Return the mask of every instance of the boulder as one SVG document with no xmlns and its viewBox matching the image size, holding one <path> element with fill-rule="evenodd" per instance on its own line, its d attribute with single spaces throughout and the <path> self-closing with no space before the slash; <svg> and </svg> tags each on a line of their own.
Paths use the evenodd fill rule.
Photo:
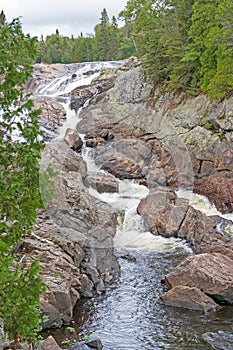
<svg viewBox="0 0 233 350">
<path fill-rule="evenodd" d="M 197 311 L 201 311 L 205 314 L 209 312 L 219 310 L 219 305 L 215 303 L 212 299 L 205 294 L 198 288 L 178 285 L 170 290 L 159 298 L 164 305 L 173 306 Z"/>
<path fill-rule="evenodd" d="M 83 180 L 86 187 L 91 187 L 100 193 L 107 192 L 111 193 L 116 192 L 118 192 L 118 183 L 116 179 L 112 176 L 108 174 L 106 174 L 102 172 L 89 172 L 87 176 Z"/>
<path fill-rule="evenodd" d="M 152 233 L 161 235 L 165 237 L 177 236 L 177 234 L 186 214 L 188 208 L 188 204 L 187 200 L 177 198 L 175 192 L 172 191 L 163 187 L 158 187 L 156 188 L 152 188 L 146 198 L 142 199 L 138 206 L 137 210 L 139 214 L 143 217 L 146 228 Z"/>
<path fill-rule="evenodd" d="M 68 128 L 65 135 L 64 140 L 69 146 L 69 147 L 75 151 L 80 151 L 83 145 L 83 142 L 80 136 L 77 131 L 71 128 Z"/>
<path fill-rule="evenodd" d="M 227 257 L 217 253 L 210 254 L 206 253 L 196 255 L 192 255 L 188 257 L 182 262 L 171 272 L 165 277 L 166 282 L 170 289 L 180 285 L 198 288 L 206 294 L 210 296 L 219 303 L 224 303 L 233 304 L 233 260 Z"/>
<path fill-rule="evenodd" d="M 139 165 L 135 164 L 133 161 L 117 156 L 106 161 L 101 165 L 103 169 L 109 172 L 116 177 L 120 179 L 141 179 L 145 177 L 145 175 Z"/>
<path fill-rule="evenodd" d="M 98 166 L 105 170 L 106 170 L 115 176 L 121 179 L 140 179 L 145 178 L 147 170 L 147 165 L 151 157 L 151 149 L 144 141 L 138 140 L 134 138 L 114 140 L 106 144 L 100 145 L 95 149 L 95 161 Z"/>
<path fill-rule="evenodd" d="M 218 245 L 233 250 L 233 244 L 230 237 L 226 235 L 217 227 L 222 223 L 223 219 L 217 216 L 208 216 L 204 214 L 190 206 L 189 206 L 182 224 L 179 229 L 177 236 L 179 238 L 185 239 L 187 241 L 194 251 L 198 253 L 207 251 L 210 248 Z"/>
<path fill-rule="evenodd" d="M 206 251 L 213 246 L 221 246 L 233 250 L 233 245 L 230 238 L 226 236 L 216 228 L 223 221 L 219 216 L 211 217 L 207 216 L 189 205 L 187 199 L 177 198 L 175 192 L 160 186 L 150 189 L 148 196 L 140 201 L 137 211 L 143 218 L 146 229 L 152 233 L 161 235 L 165 237 L 177 237 L 186 240 L 194 251 L 198 253 Z"/>
<path fill-rule="evenodd" d="M 224 246 L 213 245 L 212 247 L 205 250 L 202 252 L 211 253 L 218 253 L 228 257 L 233 260 L 233 247 L 228 247 L 228 248 Z"/>
<path fill-rule="evenodd" d="M 71 109 L 73 109 L 77 112 L 79 108 L 83 106 L 85 103 L 87 101 L 92 97 L 95 95 L 95 88 L 88 86 L 87 87 L 83 86 L 84 87 L 78 87 L 72 91 L 71 105 Z"/>
<path fill-rule="evenodd" d="M 220 172 L 203 178 L 199 179 L 194 182 L 194 192 L 206 196 L 212 204 L 214 204 L 219 211 L 223 213 L 228 213 L 233 212 L 233 172 Z"/>
</svg>

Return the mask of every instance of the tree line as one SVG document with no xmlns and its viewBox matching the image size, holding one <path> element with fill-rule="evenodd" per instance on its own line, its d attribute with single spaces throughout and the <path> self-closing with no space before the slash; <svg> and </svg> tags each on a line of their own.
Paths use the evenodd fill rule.
<svg viewBox="0 0 233 350">
<path fill-rule="evenodd" d="M 71 38 L 60 35 L 58 28 L 55 34 L 48 35 L 45 39 L 42 35 L 38 42 L 38 51 L 37 62 L 52 63 L 66 63 L 99 61 L 116 60 L 121 60 L 135 54 L 135 50 L 132 39 L 125 30 L 125 27 L 119 29 L 115 15 L 110 21 L 106 8 L 101 13 L 100 23 L 97 24 L 94 29 L 95 34 L 91 34 L 84 36 L 82 32 L 76 39 L 72 34 Z"/>
<path fill-rule="evenodd" d="M 89 61 L 119 60 L 134 55 L 142 59 L 149 77 L 153 78 L 155 82 L 167 84 L 167 88 L 172 91 L 184 91 L 190 94 L 195 95 L 202 91 L 212 98 L 221 99 L 233 90 L 233 0 L 128 0 L 124 10 L 120 11 L 119 18 L 124 22 L 123 26 L 119 28 L 115 16 L 110 22 L 106 8 L 101 13 L 100 22 L 94 28 L 94 35 L 88 35 L 84 37 L 82 32 L 78 38 L 60 36 L 58 29 L 56 33 L 38 41 L 38 53 L 37 62 L 56 63 L 67 63 Z"/>
<path fill-rule="evenodd" d="M 125 21 L 136 48 L 136 55 L 143 58 L 148 73 L 157 83 L 166 82 L 168 89 L 172 91 L 183 91 L 195 95 L 202 91 L 212 98 L 220 99 L 231 93 L 233 89 L 233 0 L 227 0 L 130 0 L 120 15 Z"/>
</svg>

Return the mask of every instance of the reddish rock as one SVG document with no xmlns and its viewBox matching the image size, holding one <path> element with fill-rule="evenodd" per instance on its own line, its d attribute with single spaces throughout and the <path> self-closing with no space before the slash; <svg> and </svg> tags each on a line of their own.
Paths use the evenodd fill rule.
<svg viewBox="0 0 233 350">
<path fill-rule="evenodd" d="M 159 234 L 165 237 L 176 236 L 178 231 L 181 224 L 184 219 L 186 212 L 188 208 L 188 202 L 182 199 L 176 198 L 176 194 L 174 192 L 162 187 L 156 187 L 158 188 L 151 189 L 147 197 L 141 200 L 138 207 L 138 212 L 143 218 L 147 229 L 151 232 L 155 234 Z"/>
<path fill-rule="evenodd" d="M 227 247 L 221 246 L 217 246 L 217 245 L 210 248 L 203 252 L 210 253 L 218 253 L 228 257 L 233 260 L 233 247 L 225 248 Z"/>
<path fill-rule="evenodd" d="M 219 302 L 233 304 L 233 260 L 221 254 L 216 253 L 212 254 L 205 253 L 197 255 L 192 255 L 188 257 L 182 262 L 171 272 L 165 277 L 166 282 L 169 287 L 173 288 L 180 285 L 199 288 L 201 290 L 206 294 L 212 297 Z"/>
<path fill-rule="evenodd" d="M 82 146 L 83 146 L 83 142 L 80 136 L 77 131 L 71 128 L 68 128 L 65 135 L 64 140 L 69 146 L 71 148 L 75 151 L 77 151 L 81 150 Z"/>
<path fill-rule="evenodd" d="M 161 235 L 165 237 L 178 237 L 186 240 L 195 252 L 201 252 L 205 251 L 213 246 L 220 246 L 227 247 L 232 250 L 233 249 L 233 245 L 230 239 L 217 232 L 216 228 L 219 222 L 219 217 L 209 217 L 188 205 L 187 199 L 177 198 L 175 192 L 166 189 L 162 187 L 156 187 L 158 188 L 151 189 L 147 197 L 142 199 L 138 207 L 138 213 L 143 217 L 146 228 L 148 230 L 152 233 Z"/>
<path fill-rule="evenodd" d="M 223 213 L 229 213 L 233 211 L 233 172 L 220 172 L 215 174 L 214 174 L 204 178 L 196 180 L 194 183 L 194 192 L 205 196 L 215 205 L 217 209 Z"/>
<path fill-rule="evenodd" d="M 99 137 L 93 138 L 95 137 L 91 138 L 92 137 L 88 138 L 87 138 L 86 142 L 86 146 L 89 147 L 93 148 L 97 146 L 99 144 L 103 143 L 105 140 L 103 138 Z"/>
<path fill-rule="evenodd" d="M 102 168 L 106 170 L 115 176 L 120 179 L 140 179 L 145 177 L 145 176 L 142 170 L 139 165 L 136 164 L 132 161 L 128 159 L 123 158 L 119 156 L 111 158 L 104 163 L 103 162 Z"/>
<path fill-rule="evenodd" d="M 193 249 L 197 253 L 205 251 L 213 246 L 219 246 L 228 247 L 232 250 L 233 245 L 229 238 L 225 237 L 217 231 L 217 226 L 219 223 L 220 218 L 216 216 L 217 217 L 211 217 L 204 214 L 190 206 L 189 206 L 182 224 L 179 229 L 177 236 L 179 238 L 185 239 Z"/>
<path fill-rule="evenodd" d="M 101 193 L 106 192 L 112 193 L 114 192 L 118 192 L 118 183 L 114 177 L 112 175 L 106 174 L 102 172 L 89 172 L 84 181 L 85 186 L 94 188 L 97 192 Z"/>
<path fill-rule="evenodd" d="M 172 306 L 184 308 L 192 310 L 203 311 L 205 314 L 212 311 L 216 311 L 219 307 L 219 305 L 215 303 L 212 299 L 205 294 L 198 288 L 179 285 L 170 290 L 166 293 L 160 297 L 161 302 L 168 306 Z"/>
</svg>

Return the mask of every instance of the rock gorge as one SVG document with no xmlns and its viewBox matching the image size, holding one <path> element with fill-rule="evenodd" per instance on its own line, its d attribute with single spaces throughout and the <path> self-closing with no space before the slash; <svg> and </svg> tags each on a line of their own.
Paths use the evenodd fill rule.
<svg viewBox="0 0 233 350">
<path fill-rule="evenodd" d="M 205 312 L 217 309 L 220 304 L 226 303 L 233 304 L 233 248 L 232 237 L 221 231 L 221 225 L 232 225 L 232 223 L 217 216 L 210 217 L 191 207 L 187 200 L 177 195 L 177 188 L 185 188 L 208 197 L 221 213 L 231 213 L 233 200 L 233 96 L 220 102 L 210 101 L 204 94 L 194 97 L 172 94 L 163 86 L 155 86 L 147 79 L 144 71 L 137 59 L 129 58 L 121 67 L 103 72 L 88 86 L 81 86 L 63 96 L 71 98 L 71 108 L 77 111 L 84 106 L 79 115 L 76 130 L 70 130 L 66 140 L 47 142 L 41 165 L 42 173 L 52 166 L 57 175 L 54 181 L 56 196 L 51 202 L 47 203 L 48 188 L 42 186 L 42 197 L 48 206 L 39 212 L 34 234 L 22 242 L 17 254 L 24 254 L 38 258 L 41 263 L 41 274 L 48 287 L 42 298 L 42 310 L 49 320 L 42 325 L 46 328 L 59 327 L 70 322 L 76 302 L 82 297 L 91 297 L 95 294 L 104 292 L 107 287 L 119 274 L 119 265 L 114 254 L 113 239 L 116 231 L 118 215 L 124 215 L 89 194 L 88 187 L 94 187 L 98 192 L 118 191 L 115 179 L 131 179 L 148 187 L 149 193 L 139 204 L 138 213 L 143 217 L 145 228 L 155 235 L 183 238 L 187 241 L 195 254 L 191 255 L 164 278 L 170 291 L 160 298 L 163 304 L 199 309 Z M 34 93 L 35 105 L 42 108 L 41 122 L 46 141 L 53 140 L 66 117 L 66 112 L 57 99 L 46 96 L 37 96 L 36 91 L 46 82 L 68 72 L 71 77 L 78 65 L 41 65 L 35 65 L 34 75 L 26 88 Z M 85 134 L 86 144 L 93 149 L 94 160 L 100 170 L 105 170 L 108 174 L 88 173 L 85 162 L 79 154 L 82 144 L 74 151 L 77 134 Z"/>
</svg>

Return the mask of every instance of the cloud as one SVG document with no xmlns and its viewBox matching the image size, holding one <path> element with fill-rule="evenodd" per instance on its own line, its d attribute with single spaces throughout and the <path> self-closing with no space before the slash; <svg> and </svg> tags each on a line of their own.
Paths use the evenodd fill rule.
<svg viewBox="0 0 233 350">
<path fill-rule="evenodd" d="M 103 8 L 107 9 L 110 19 L 113 15 L 117 16 L 121 10 L 125 7 L 127 0 L 119 0 L 115 1 L 111 0 L 66 0 L 62 1 L 52 0 L 42 0 L 38 1 L 28 0 L 1 0 L 1 5 L 9 22 L 13 18 L 21 16 L 22 20 L 24 32 L 28 32 L 32 35 L 40 36 L 41 34 L 46 35 L 54 33 L 57 28 L 62 35 L 71 35 L 78 36 L 81 31 L 85 34 L 93 31 L 94 26 L 99 23 L 101 12 Z"/>
</svg>

